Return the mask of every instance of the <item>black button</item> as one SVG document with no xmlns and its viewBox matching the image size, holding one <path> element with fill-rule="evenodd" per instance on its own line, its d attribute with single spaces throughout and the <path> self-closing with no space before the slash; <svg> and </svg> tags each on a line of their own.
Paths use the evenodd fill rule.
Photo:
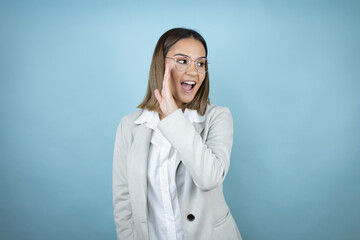
<svg viewBox="0 0 360 240">
<path fill-rule="evenodd" d="M 190 221 L 194 221 L 195 217 L 193 214 L 189 214 L 187 217 L 188 220 Z"/>
</svg>

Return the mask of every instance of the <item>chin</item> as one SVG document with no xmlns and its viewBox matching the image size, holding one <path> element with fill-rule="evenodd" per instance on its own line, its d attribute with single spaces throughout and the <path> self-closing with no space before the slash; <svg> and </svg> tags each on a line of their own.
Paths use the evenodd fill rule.
<svg viewBox="0 0 360 240">
<path fill-rule="evenodd" d="M 182 92 L 181 92 L 175 96 L 173 97 L 175 98 L 177 102 L 181 102 L 183 104 L 187 104 L 191 102 L 195 98 L 197 91 L 190 94 L 185 94 Z"/>
<path fill-rule="evenodd" d="M 190 103 L 192 100 L 193 102 L 194 97 L 189 97 L 191 98 L 188 97 L 186 98 L 184 98 L 180 99 L 181 102 L 185 104 Z"/>
</svg>

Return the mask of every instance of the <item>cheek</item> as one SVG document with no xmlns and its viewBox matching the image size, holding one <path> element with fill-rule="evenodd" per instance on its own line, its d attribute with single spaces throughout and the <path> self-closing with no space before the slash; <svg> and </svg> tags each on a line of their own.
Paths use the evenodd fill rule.
<svg viewBox="0 0 360 240">
<path fill-rule="evenodd" d="M 173 89 L 179 84 L 181 77 L 179 74 L 179 73 L 176 69 L 172 69 L 170 73 L 171 79 L 170 78 L 171 85 Z"/>
<path fill-rule="evenodd" d="M 203 83 L 205 79 L 205 75 L 203 76 L 201 76 L 200 81 L 200 82 L 199 89 L 200 87 Z"/>
</svg>

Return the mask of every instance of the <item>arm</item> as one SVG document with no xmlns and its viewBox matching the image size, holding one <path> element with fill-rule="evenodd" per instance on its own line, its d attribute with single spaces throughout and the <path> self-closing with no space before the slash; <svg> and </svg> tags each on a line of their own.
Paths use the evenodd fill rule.
<svg viewBox="0 0 360 240">
<path fill-rule="evenodd" d="M 216 111 L 211 119 L 208 135 L 205 144 L 200 135 L 195 131 L 194 127 L 186 118 L 176 104 L 172 95 L 170 87 L 170 79 L 169 66 L 167 63 L 165 71 L 161 93 L 157 88 L 155 91 L 155 96 L 160 106 L 164 119 L 159 123 L 158 128 L 171 144 L 178 152 L 183 163 L 191 175 L 196 185 L 203 190 L 210 190 L 222 184 L 230 164 L 230 156 L 233 139 L 233 124 L 232 117 L 229 110 L 225 108 Z"/>
<path fill-rule="evenodd" d="M 117 239 L 133 239 L 132 221 L 132 214 L 127 179 L 127 165 L 126 161 L 127 153 L 128 146 L 125 140 L 124 126 L 123 119 L 119 125 L 117 130 L 115 144 L 114 148 L 113 163 L 113 194 L 114 216 L 117 234 Z"/>
<path fill-rule="evenodd" d="M 194 126 L 187 120 L 181 110 L 177 110 L 159 122 L 158 128 L 171 144 L 177 151 L 183 163 L 189 172 L 197 186 L 203 190 L 210 190 L 220 185 L 224 180 L 230 164 L 230 157 L 233 139 L 233 121 L 230 111 L 226 108 L 222 108 L 216 111 L 210 122 L 209 132 L 205 144 L 199 134 L 195 130 Z"/>
</svg>

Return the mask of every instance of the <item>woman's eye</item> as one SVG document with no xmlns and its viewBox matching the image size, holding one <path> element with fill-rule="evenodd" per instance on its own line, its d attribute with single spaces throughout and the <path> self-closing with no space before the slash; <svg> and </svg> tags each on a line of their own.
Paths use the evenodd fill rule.
<svg viewBox="0 0 360 240">
<path fill-rule="evenodd" d="M 177 59 L 177 63 L 182 64 L 187 64 L 187 60 L 185 59 Z"/>
<path fill-rule="evenodd" d="M 198 61 L 197 64 L 198 67 L 205 67 L 205 61 Z"/>
</svg>

